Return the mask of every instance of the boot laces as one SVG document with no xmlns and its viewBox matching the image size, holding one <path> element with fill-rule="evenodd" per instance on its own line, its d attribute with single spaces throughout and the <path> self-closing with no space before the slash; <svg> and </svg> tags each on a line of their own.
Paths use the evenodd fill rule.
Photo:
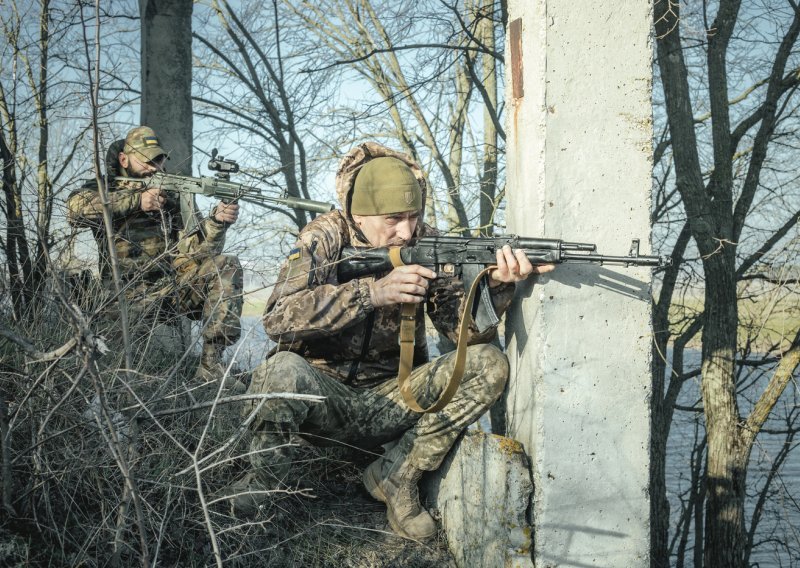
<svg viewBox="0 0 800 568">
<path fill-rule="evenodd" d="M 403 513 L 403 517 L 412 517 L 417 515 L 422 511 L 419 499 L 418 476 L 412 475 L 407 472 L 403 472 L 402 474 L 396 477 L 389 477 L 388 479 L 394 488 L 394 493 L 395 497 L 393 506 L 396 511 Z"/>
</svg>

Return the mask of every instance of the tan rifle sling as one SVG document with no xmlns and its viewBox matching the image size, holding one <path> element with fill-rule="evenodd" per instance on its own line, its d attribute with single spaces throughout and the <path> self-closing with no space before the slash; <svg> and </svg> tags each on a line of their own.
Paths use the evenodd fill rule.
<svg viewBox="0 0 800 568">
<path fill-rule="evenodd" d="M 469 326 L 472 321 L 471 308 L 481 278 L 497 266 L 489 266 L 479 273 L 472 283 L 464 303 L 459 327 L 454 369 L 446 387 L 436 401 L 429 408 L 423 408 L 418 404 L 410 386 L 409 377 L 412 371 L 415 340 L 416 317 L 417 305 L 410 303 L 402 304 L 399 336 L 400 348 L 400 359 L 398 375 L 398 383 L 400 392 L 406 405 L 415 412 L 422 413 L 427 413 L 439 411 L 447 405 L 457 391 L 464 373 Z M 405 265 L 400 256 L 400 248 L 396 247 L 389 250 L 389 256 L 395 268 Z"/>
</svg>

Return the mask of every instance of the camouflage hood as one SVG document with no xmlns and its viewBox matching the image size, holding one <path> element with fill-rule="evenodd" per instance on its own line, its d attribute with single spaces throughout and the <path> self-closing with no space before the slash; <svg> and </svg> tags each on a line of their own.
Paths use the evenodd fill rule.
<svg viewBox="0 0 800 568">
<path fill-rule="evenodd" d="M 374 307 L 371 284 L 382 275 L 380 273 L 339 283 L 338 266 L 344 246 L 370 246 L 352 218 L 349 205 L 356 175 L 362 166 L 374 158 L 393 157 L 407 164 L 419 182 L 424 204 L 426 183 L 420 167 L 407 156 L 373 143 L 363 143 L 346 154 L 337 172 L 336 189 L 343 208 L 318 216 L 302 229 L 281 270 L 264 311 L 264 328 L 278 350 L 290 350 L 302 356 L 317 369 L 329 376 L 356 387 L 370 387 L 397 376 L 400 350 L 398 340 L 401 305 L 397 304 Z M 426 303 L 418 305 L 415 331 L 414 366 L 429 360 L 426 336 L 426 320 L 422 309 L 439 332 L 454 341 L 458 340 L 458 324 L 465 293 L 463 282 L 456 278 L 444 275 L 430 282 Z M 494 288 L 489 302 L 500 315 L 513 298 L 514 286 Z M 495 326 L 480 328 L 474 321 L 470 326 L 469 344 L 490 341 L 495 335 Z M 418 222 L 415 237 L 437 233 L 434 228 Z"/>
<path fill-rule="evenodd" d="M 112 181 L 114 178 L 122 176 L 123 174 L 119 161 L 119 155 L 123 150 L 125 142 L 124 138 L 115 141 L 108 147 L 105 158 L 106 174 Z"/>
<path fill-rule="evenodd" d="M 405 154 L 393 150 L 374 142 L 365 142 L 350 150 L 341 161 L 336 176 L 336 188 L 337 196 L 342 208 L 343 215 L 347 222 L 351 233 L 351 243 L 368 242 L 351 217 L 350 207 L 355 179 L 361 168 L 372 159 L 383 157 L 392 157 L 400 160 L 409 166 L 420 185 L 423 209 L 420 213 L 424 213 L 427 191 L 427 183 L 421 168 L 412 158 Z M 417 226 L 415 237 L 420 237 L 425 231 L 424 223 L 420 222 Z"/>
</svg>

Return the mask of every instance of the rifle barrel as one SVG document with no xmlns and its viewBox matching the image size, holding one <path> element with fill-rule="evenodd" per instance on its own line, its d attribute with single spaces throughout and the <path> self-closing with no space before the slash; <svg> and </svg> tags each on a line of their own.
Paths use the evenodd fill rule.
<svg viewBox="0 0 800 568">
<path fill-rule="evenodd" d="M 577 263 L 585 262 L 586 263 L 609 264 L 623 264 L 626 266 L 641 266 L 660 267 L 669 266 L 672 258 L 659 256 L 645 256 L 641 255 L 629 256 L 614 256 L 595 254 L 574 253 L 564 252 L 562 255 L 562 262 Z"/>
<path fill-rule="evenodd" d="M 321 213 L 326 213 L 335 209 L 334 205 L 330 203 L 300 198 L 289 197 L 283 198 L 266 196 L 261 194 L 255 195 L 245 195 L 239 196 L 239 200 L 252 203 L 263 206 L 270 204 L 274 204 L 283 205 L 295 209 L 300 209 L 312 212 Z"/>
<path fill-rule="evenodd" d="M 150 178 L 138 178 L 116 177 L 121 181 L 133 181 L 141 184 L 144 189 L 151 185 L 163 187 L 167 191 L 174 191 L 178 193 L 191 193 L 219 199 L 226 201 L 237 200 L 255 204 L 263 207 L 271 204 L 318 213 L 326 213 L 335 209 L 335 204 L 308 199 L 292 197 L 272 197 L 263 194 L 260 188 L 211 177 L 202 177 L 198 178 L 173 174 L 158 173 Z"/>
</svg>

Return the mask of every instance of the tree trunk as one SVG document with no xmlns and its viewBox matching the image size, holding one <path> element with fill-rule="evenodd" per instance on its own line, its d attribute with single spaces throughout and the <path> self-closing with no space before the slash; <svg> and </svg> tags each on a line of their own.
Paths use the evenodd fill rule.
<svg viewBox="0 0 800 568">
<path fill-rule="evenodd" d="M 191 82 L 192 78 L 191 19 L 193 4 L 191 0 L 140 0 L 141 26 L 141 69 L 142 77 L 141 122 L 155 129 L 165 150 L 170 154 L 169 169 L 174 173 L 192 175 L 192 115 Z"/>
<path fill-rule="evenodd" d="M 738 321 L 734 258 L 732 248 L 726 248 L 707 257 L 704 263 L 706 280 L 705 311 L 705 324 L 702 336 L 702 392 L 708 443 L 706 521 L 704 564 L 707 568 L 722 567 L 731 568 L 744 567 L 744 506 L 747 465 L 743 458 L 739 413 L 736 397 L 735 370 L 736 336 Z"/>
<path fill-rule="evenodd" d="M 29 298 L 25 293 L 25 282 L 31 271 L 31 264 L 29 250 L 24 228 L 22 213 L 22 199 L 16 176 L 15 143 L 7 141 L 4 134 L 0 134 L 0 156 L 3 166 L 2 184 L 6 203 L 6 259 L 9 276 L 14 313 L 17 319 L 21 319 Z"/>
<path fill-rule="evenodd" d="M 666 2 L 657 2 L 654 7 L 654 20 L 657 38 L 657 57 L 662 80 L 671 139 L 683 142 L 674 146 L 674 154 L 677 186 L 682 195 L 692 195 L 695 188 L 704 189 L 693 125 L 687 73 L 681 49 L 678 6 L 673 7 Z M 665 459 L 668 430 L 666 415 L 671 411 L 662 398 L 664 394 L 663 370 L 657 360 L 654 366 L 654 397 L 652 413 L 653 441 L 651 448 L 651 510 L 651 567 L 658 568 L 669 565 L 668 545 L 669 507 L 666 500 Z M 665 330 L 668 308 L 663 294 L 654 314 L 656 328 L 656 350 L 666 348 Z M 694 225 L 690 229 L 692 236 L 696 236 L 698 220 L 693 217 Z M 700 209 L 691 199 L 685 207 Z M 663 357 L 664 353 L 656 352 L 654 358 Z M 659 310 L 659 306 L 664 308 L 663 313 Z"/>
<path fill-rule="evenodd" d="M 302 192 L 300 183 L 297 177 L 297 158 L 293 139 L 287 142 L 285 140 L 278 148 L 278 153 L 281 165 L 282 174 L 286 183 L 286 191 L 289 196 L 296 197 L 303 197 L 307 196 L 307 192 Z M 291 214 L 298 228 L 304 227 L 308 221 L 307 213 L 299 209 L 293 209 Z"/>
<path fill-rule="evenodd" d="M 667 444 L 674 412 L 674 405 L 680 390 L 680 378 L 673 375 L 677 366 L 673 358 L 673 373 L 667 382 L 667 359 L 668 345 L 671 338 L 669 309 L 679 273 L 681 259 L 690 239 L 689 225 L 684 225 L 673 251 L 673 265 L 665 270 L 658 300 L 653 309 L 653 323 L 654 337 L 652 358 L 653 390 L 651 411 L 650 488 L 651 523 L 650 527 L 651 549 L 651 565 L 655 568 L 669 567 L 669 534 L 670 510 L 666 489 L 666 462 Z"/>
<path fill-rule="evenodd" d="M 466 57 L 462 60 L 458 53 L 454 51 L 455 63 L 455 100 L 452 106 L 451 120 L 449 126 L 449 152 L 447 170 L 451 174 L 447 184 L 448 196 L 448 207 L 445 217 L 447 224 L 448 230 L 457 229 L 460 234 L 469 235 L 469 225 L 461 197 L 461 169 L 463 161 L 463 150 L 467 113 L 472 86 L 466 67 L 471 64 Z"/>
<path fill-rule="evenodd" d="M 495 58 L 485 51 L 481 54 L 482 84 L 486 94 L 483 123 L 484 137 L 483 162 L 480 183 L 480 229 L 482 235 L 493 235 L 494 219 L 496 207 L 498 148 L 498 134 L 494 114 L 497 108 L 497 68 Z M 494 0 L 483 0 L 479 16 L 481 20 L 478 26 L 478 37 L 487 51 L 495 51 L 495 25 L 491 16 L 494 8 Z"/>
<path fill-rule="evenodd" d="M 163 147 L 169 154 L 168 170 L 173 173 L 192 176 L 193 119 L 191 94 L 192 82 L 192 39 L 191 20 L 193 5 L 192 0 L 140 0 L 141 32 L 141 80 L 142 86 L 141 109 L 141 124 L 149 126 L 155 130 Z M 182 214 L 187 231 L 192 231 L 196 222 L 196 206 L 192 195 L 187 194 L 180 197 Z"/>
<path fill-rule="evenodd" d="M 38 90 L 36 85 L 31 85 L 36 95 L 36 103 L 38 118 L 39 141 L 38 147 L 37 184 L 38 205 L 36 227 L 36 254 L 34 262 L 31 281 L 29 285 L 33 299 L 39 297 L 39 291 L 45 280 L 49 250 L 50 235 L 49 231 L 51 220 L 53 203 L 52 186 L 48 173 L 48 153 L 49 131 L 48 108 L 48 56 L 49 34 L 49 0 L 43 0 L 40 19 L 40 49 Z"/>
</svg>

